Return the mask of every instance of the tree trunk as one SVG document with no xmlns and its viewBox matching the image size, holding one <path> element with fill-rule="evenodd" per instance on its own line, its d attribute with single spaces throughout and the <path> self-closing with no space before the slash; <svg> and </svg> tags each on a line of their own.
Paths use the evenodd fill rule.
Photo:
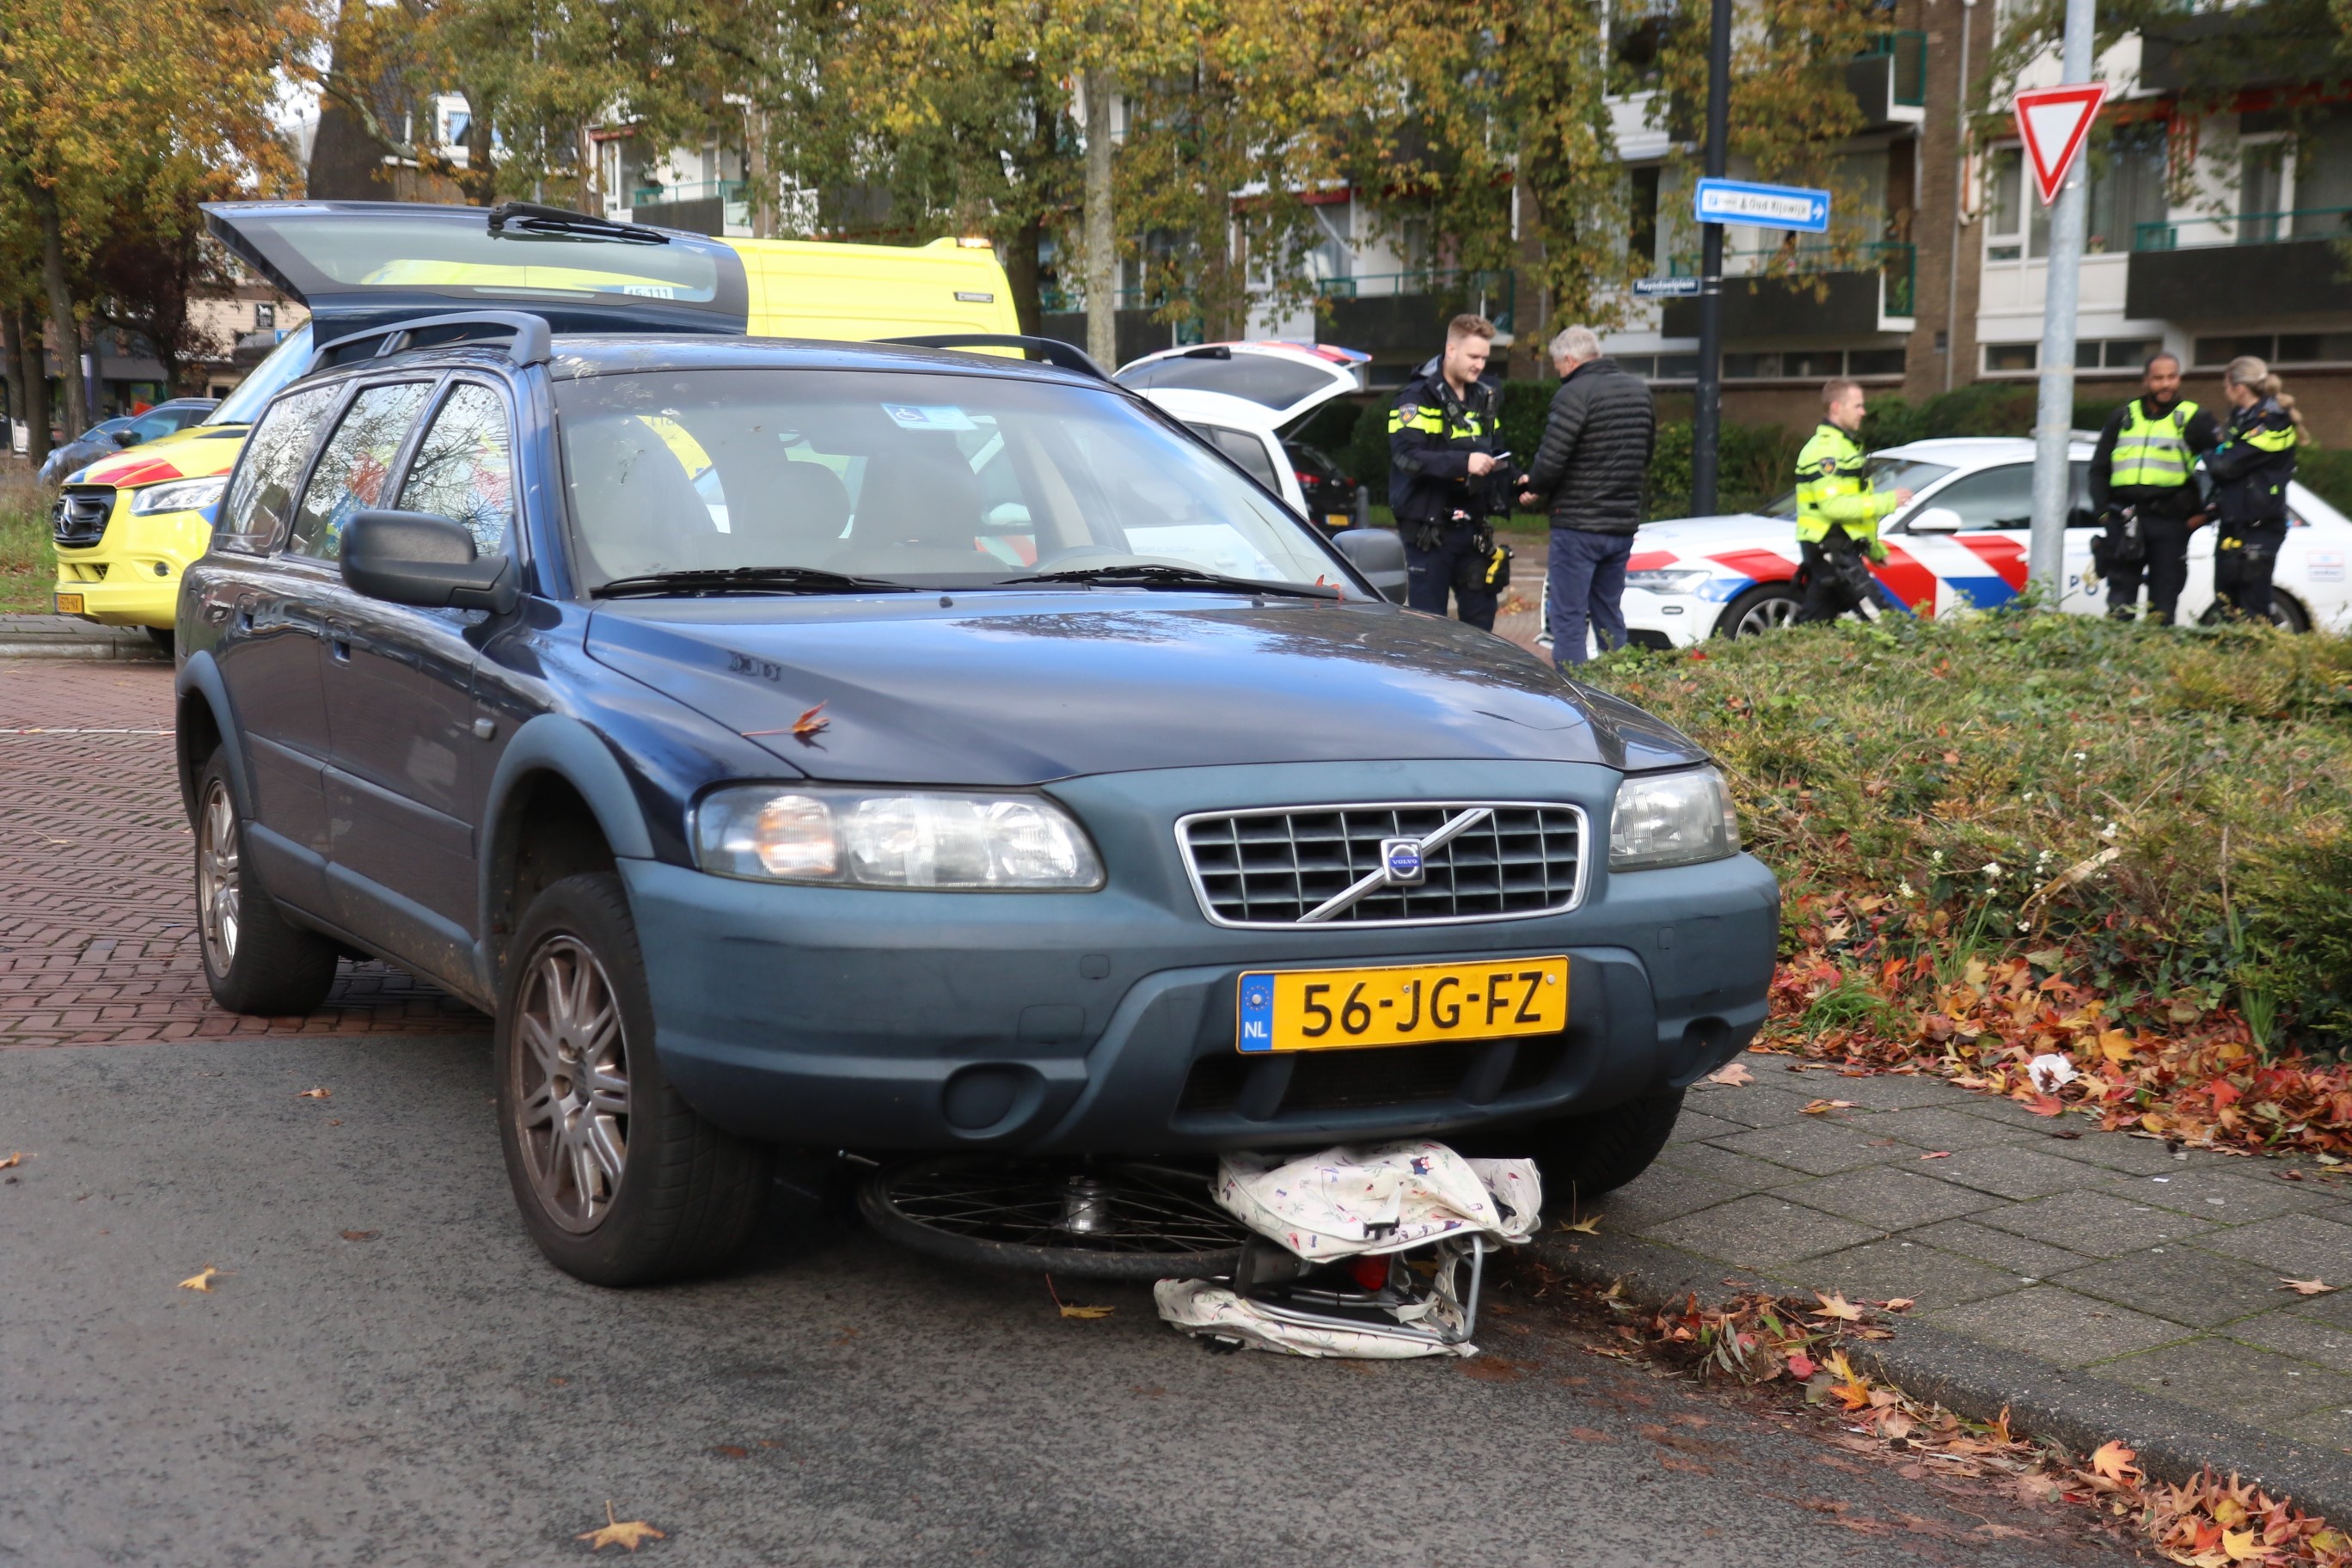
<svg viewBox="0 0 2352 1568">
<path fill-rule="evenodd" d="M 755 107 L 746 111 L 746 175 L 751 223 L 754 238 L 775 238 L 778 227 L 778 199 L 777 180 L 771 163 L 769 116 L 765 110 Z"/>
<path fill-rule="evenodd" d="M 27 457 L 36 468 L 52 451 L 50 401 L 37 312 L 20 303 L 10 307 L 6 312 L 12 334 L 12 378 L 23 385 L 23 402 L 12 402 L 12 410 L 27 424 Z"/>
<path fill-rule="evenodd" d="M 1086 285 L 1087 353 L 1106 369 L 1116 367 L 1117 262 L 1113 200 L 1113 101 L 1117 89 L 1114 77 L 1108 69 L 1089 68 L 1083 74 L 1086 100 L 1086 151 L 1084 182 L 1084 256 Z"/>
<path fill-rule="evenodd" d="M 1042 304 L 1038 254 L 1044 229 L 1043 218 L 1033 216 L 1015 231 L 1007 258 L 1006 274 L 1020 332 L 1025 335 L 1037 336 L 1042 332 Z"/>
<path fill-rule="evenodd" d="M 383 159 L 392 150 L 374 136 L 361 116 L 331 94 L 321 94 L 306 175 L 306 195 L 310 199 L 385 200 L 393 194 L 385 176 Z M 365 13 L 367 0 L 342 0 L 339 8 L 332 68 L 350 75 L 359 64 L 351 40 Z M 355 83 L 364 91 L 373 87 L 373 82 Z"/>
<path fill-rule="evenodd" d="M 575 128 L 575 156 L 580 173 L 577 184 L 576 205 L 579 211 L 602 217 L 605 213 L 601 186 L 602 173 L 600 147 L 591 133 L 591 127 L 584 121 Z"/>
<path fill-rule="evenodd" d="M 0 310 L 0 357 L 5 357 L 5 379 L 7 405 L 8 422 L 26 419 L 28 397 L 23 362 L 22 346 L 24 332 L 20 309 L 12 301 Z M 8 424 L 0 424 L 0 458 L 13 453 L 13 432 Z"/>
<path fill-rule="evenodd" d="M 65 390 L 68 439 L 73 438 L 93 423 L 89 390 L 84 380 L 80 343 L 66 268 L 61 226 L 53 190 L 35 185 L 34 199 L 42 229 L 44 282 L 50 311 L 51 342 L 60 362 Z"/>
</svg>

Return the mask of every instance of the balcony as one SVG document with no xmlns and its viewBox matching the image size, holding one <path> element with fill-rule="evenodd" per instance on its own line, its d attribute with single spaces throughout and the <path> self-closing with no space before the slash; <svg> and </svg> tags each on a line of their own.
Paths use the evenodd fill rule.
<svg viewBox="0 0 2352 1568">
<path fill-rule="evenodd" d="M 709 181 L 637 187 L 630 193 L 631 222 L 717 237 L 731 232 L 748 233 L 751 226 L 747 181 Z"/>
<path fill-rule="evenodd" d="M 2352 237 L 2352 208 L 2336 207 L 2171 219 L 2136 226 L 2126 279 L 2125 314 L 2131 318 L 2185 321 L 2332 314 L 2352 310 L 2352 274 L 2339 242 Z"/>
<path fill-rule="evenodd" d="M 1927 39 L 1923 30 L 1902 30 L 1881 34 L 1845 67 L 1846 84 L 1861 108 L 1867 130 L 1900 124 L 1916 125 L 1924 122 L 1927 85 Z"/>
<path fill-rule="evenodd" d="M 1423 268 L 1415 270 L 1323 279 L 1318 287 L 1329 304 L 1328 327 L 1318 327 L 1317 336 L 1388 360 L 1434 353 L 1442 346 L 1444 323 L 1458 313 L 1484 313 L 1506 335 L 1514 331 L 1516 278 L 1509 272 Z"/>
<path fill-rule="evenodd" d="M 1912 330 L 1916 307 L 1916 246 L 1905 241 L 1877 241 L 1844 248 L 1822 244 L 1727 256 L 1723 297 L 1723 330 L 1727 340 L 1748 340 L 1838 336 L 1846 338 Z M 1661 330 L 1667 337 L 1696 337 L 1698 331 L 1698 304 L 1695 299 L 1664 303 Z M 1673 276 L 1696 276 L 1697 258 L 1684 256 L 1672 260 Z M 1768 275 L 1765 266 L 1784 257 L 1794 260 L 1797 271 Z"/>
</svg>

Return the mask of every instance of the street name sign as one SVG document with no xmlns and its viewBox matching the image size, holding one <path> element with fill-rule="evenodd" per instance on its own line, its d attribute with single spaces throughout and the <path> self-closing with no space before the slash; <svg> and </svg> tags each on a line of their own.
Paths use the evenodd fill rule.
<svg viewBox="0 0 2352 1568">
<path fill-rule="evenodd" d="M 1671 298 L 1696 298 L 1701 292 L 1701 280 L 1696 277 L 1651 277 L 1634 280 L 1632 290 L 1637 298 L 1650 299 Z"/>
<path fill-rule="evenodd" d="M 1767 184 L 1704 177 L 1696 183 L 1694 216 L 1701 223 L 1733 224 L 1811 233 L 1825 233 L 1829 224 L 1832 197 L 1828 190 Z"/>
<path fill-rule="evenodd" d="M 2078 156 L 2108 89 L 2103 82 L 2023 90 L 2016 95 L 2013 111 L 2042 205 L 2053 205 L 2073 163 Z"/>
</svg>

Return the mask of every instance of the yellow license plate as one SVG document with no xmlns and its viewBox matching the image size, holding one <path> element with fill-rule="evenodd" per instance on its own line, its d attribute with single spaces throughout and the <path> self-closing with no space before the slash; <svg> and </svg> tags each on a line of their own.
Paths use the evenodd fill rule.
<svg viewBox="0 0 2352 1568">
<path fill-rule="evenodd" d="M 84 612 L 84 595 L 79 593 L 60 593 L 54 595 L 56 613 L 79 615 Z"/>
<path fill-rule="evenodd" d="M 1349 514 L 1327 514 L 1327 526 L 1334 530 L 1343 531 L 1352 526 L 1353 521 Z"/>
<path fill-rule="evenodd" d="M 1368 1047 L 1445 1041 L 1472 1041 L 1558 1033 L 1567 1022 L 1568 960 L 1564 955 L 1475 963 L 1328 970 L 1247 972 L 1241 975 L 1237 994 L 1237 1046 L 1244 1053 Z"/>
</svg>

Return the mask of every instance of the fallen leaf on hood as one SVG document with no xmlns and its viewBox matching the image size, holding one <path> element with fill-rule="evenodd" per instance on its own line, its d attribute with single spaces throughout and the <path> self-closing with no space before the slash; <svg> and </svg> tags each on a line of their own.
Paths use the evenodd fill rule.
<svg viewBox="0 0 2352 1568">
<path fill-rule="evenodd" d="M 1833 1110 L 1856 1108 L 1857 1102 L 1841 1100 L 1817 1099 L 1809 1102 L 1801 1109 L 1803 1114 L 1823 1114 Z"/>
<path fill-rule="evenodd" d="M 1734 1087 L 1747 1086 L 1754 1082 L 1753 1075 L 1744 1064 L 1733 1062 L 1708 1075 L 1706 1081 L 1722 1086 Z"/>
<path fill-rule="evenodd" d="M 296 1098 L 301 1098 L 323 1100 L 331 1098 L 331 1090 L 322 1087 L 315 1087 L 297 1093 Z"/>
<path fill-rule="evenodd" d="M 1823 1294 L 1816 1290 L 1815 1295 L 1822 1305 L 1816 1310 L 1811 1310 L 1814 1315 L 1849 1321 L 1860 1321 L 1863 1316 L 1861 1308 L 1844 1299 L 1841 1293 Z"/>
<path fill-rule="evenodd" d="M 2320 1279 L 2298 1279 L 2282 1277 L 2278 1288 L 2306 1297 L 2333 1293 L 2342 1288 L 2326 1285 Z"/>
<path fill-rule="evenodd" d="M 1592 1215 L 1573 1223 L 1563 1222 L 1559 1228 L 1561 1232 L 1591 1235 L 1598 1235 L 1601 1216 Z"/>
<path fill-rule="evenodd" d="M 1935 1151 L 1923 1153 L 1918 1157 L 1923 1161 L 1931 1160 L 1945 1159 L 1952 1157 L 1951 1152 L 1948 1151 Z"/>
<path fill-rule="evenodd" d="M 619 1544 L 633 1553 L 645 1541 L 666 1539 L 665 1532 L 642 1521 L 618 1521 L 609 1499 L 607 1504 L 608 1524 L 577 1535 L 575 1539 L 589 1542 L 593 1551 L 600 1552 L 606 1545 Z"/>
<path fill-rule="evenodd" d="M 801 713 L 790 728 L 790 733 L 796 737 L 806 737 L 817 734 L 828 726 L 830 721 L 822 715 L 826 703 L 822 701 Z"/>
<path fill-rule="evenodd" d="M 225 1271 L 218 1270 L 214 1265 L 206 1264 L 196 1276 L 179 1281 L 179 1288 L 210 1294 L 213 1289 L 209 1281 L 217 1277 L 225 1277 Z"/>
</svg>

